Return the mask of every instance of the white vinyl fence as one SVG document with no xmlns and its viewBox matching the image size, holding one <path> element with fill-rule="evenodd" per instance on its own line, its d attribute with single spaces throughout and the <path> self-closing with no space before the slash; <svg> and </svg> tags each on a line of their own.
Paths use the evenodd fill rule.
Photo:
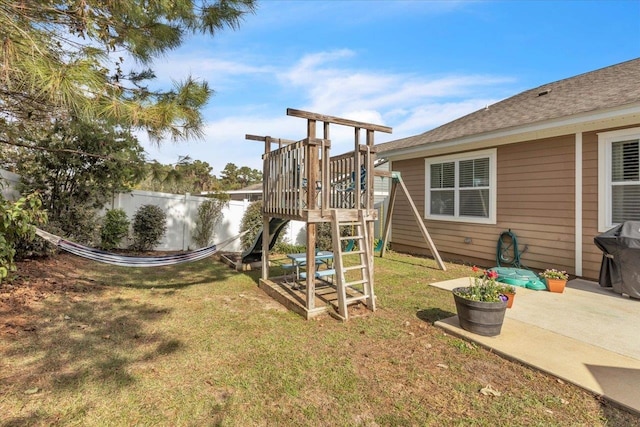
<svg viewBox="0 0 640 427">
<path fill-rule="evenodd" d="M 109 209 L 120 208 L 124 210 L 128 218 L 131 222 L 138 208 L 147 204 L 159 206 L 167 214 L 167 231 L 161 243 L 153 249 L 161 251 L 191 250 L 196 249 L 196 245 L 192 238 L 192 234 L 196 226 L 198 207 L 208 198 L 188 194 L 180 195 L 165 193 L 135 190 L 130 193 L 121 193 L 115 196 L 109 205 L 105 207 L 103 212 Z M 222 220 L 214 232 L 213 242 L 220 242 L 240 233 L 240 224 L 246 210 L 250 203 L 247 199 L 243 201 L 229 201 L 228 205 L 222 210 Z M 20 195 L 16 189 L 20 177 L 16 174 L 0 169 L 2 195 L 7 199 L 16 200 Z M 288 243 L 305 245 L 306 241 L 305 223 L 292 221 L 286 229 L 284 239 Z M 223 248 L 224 251 L 241 252 L 241 244 L 239 238 Z M 122 243 L 123 248 L 132 242 L 127 241 Z"/>
<path fill-rule="evenodd" d="M 154 248 L 161 251 L 186 250 L 198 249 L 196 244 L 191 238 L 196 226 L 198 207 L 208 198 L 187 194 L 183 195 L 136 190 L 129 193 L 121 193 L 115 196 L 109 209 L 120 208 L 124 210 L 131 221 L 139 207 L 149 204 L 160 207 L 167 214 L 167 231 L 161 243 Z M 222 210 L 222 220 L 214 232 L 213 242 L 220 242 L 239 234 L 241 221 L 250 203 L 247 199 L 242 201 L 229 201 L 227 206 Z M 284 238 L 288 243 L 305 244 L 299 239 L 307 237 L 304 231 L 304 222 L 291 222 L 287 228 Z M 241 252 L 241 246 L 239 239 L 231 243 L 222 250 L 226 251 Z M 123 242 L 124 247 L 131 242 Z"/>
<path fill-rule="evenodd" d="M 14 173 L 1 169 L 0 170 L 0 192 L 5 199 L 12 200 L 16 200 L 20 197 L 20 193 L 17 191 L 17 187 L 20 180 L 20 176 Z"/>
</svg>

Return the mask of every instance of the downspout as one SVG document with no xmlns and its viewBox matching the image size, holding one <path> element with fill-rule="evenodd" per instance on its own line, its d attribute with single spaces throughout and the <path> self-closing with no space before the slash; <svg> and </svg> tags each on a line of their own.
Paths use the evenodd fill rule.
<svg viewBox="0 0 640 427">
<path fill-rule="evenodd" d="M 583 272 L 583 207 L 583 134 L 579 132 L 575 134 L 575 222 L 575 276 L 582 276 Z"/>
</svg>

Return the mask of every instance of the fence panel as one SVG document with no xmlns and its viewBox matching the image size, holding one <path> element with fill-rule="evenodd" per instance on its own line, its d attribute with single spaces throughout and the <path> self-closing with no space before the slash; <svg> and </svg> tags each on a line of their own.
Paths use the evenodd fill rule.
<svg viewBox="0 0 640 427">
<path fill-rule="evenodd" d="M 5 199 L 10 200 L 16 200 L 20 197 L 20 193 L 17 190 L 17 186 L 20 180 L 20 176 L 14 173 L 1 169 L 0 170 L 0 192 Z"/>
<path fill-rule="evenodd" d="M 180 250 L 192 250 L 197 248 L 191 237 L 196 225 L 198 207 L 208 198 L 199 196 L 162 193 L 135 190 L 130 193 L 121 193 L 115 197 L 111 208 L 122 208 L 131 221 L 137 209 L 142 205 L 151 204 L 161 207 L 167 214 L 167 232 L 162 242 L 154 249 L 163 251 Z M 242 218 L 250 203 L 248 200 L 238 201 L 231 200 L 222 211 L 223 218 L 214 231 L 214 242 L 222 241 L 239 233 Z M 285 232 L 284 239 L 287 243 L 306 245 L 305 222 L 291 221 Z M 238 239 L 224 248 L 225 251 L 236 252 L 242 252 L 240 239 Z M 131 243 L 123 242 L 123 247 Z"/>
<path fill-rule="evenodd" d="M 110 209 L 122 208 L 128 217 L 132 221 L 137 210 L 144 205 L 154 205 L 159 207 L 167 214 L 167 230 L 160 244 L 153 249 L 162 251 L 185 250 L 197 249 L 196 245 L 192 238 L 196 225 L 198 208 L 208 198 L 187 194 L 181 195 L 147 191 L 135 190 L 130 193 L 120 193 L 114 197 Z M 230 201 L 227 207 L 222 210 L 223 219 L 214 231 L 214 241 L 220 241 L 238 234 L 242 217 L 249 203 L 245 201 Z M 224 248 L 228 251 L 241 251 L 239 239 Z M 131 241 L 122 243 L 123 247 L 130 245 Z"/>
<path fill-rule="evenodd" d="M 192 237 L 196 224 L 198 208 L 208 198 L 187 194 L 182 195 L 138 190 L 134 190 L 130 193 L 120 193 L 115 195 L 111 203 L 103 209 L 122 208 L 131 222 L 137 210 L 144 205 L 149 204 L 159 206 L 167 215 L 167 232 L 159 245 L 153 249 L 161 251 L 176 251 L 197 249 Z M 248 200 L 238 201 L 231 200 L 222 211 L 223 218 L 214 231 L 214 242 L 218 242 L 234 236 L 239 233 L 242 218 L 250 203 Z M 16 189 L 20 179 L 19 175 L 0 169 L 3 185 L 0 189 L 4 198 L 15 200 L 21 196 Z M 291 221 L 285 231 L 284 240 L 289 243 L 304 245 L 306 241 L 305 222 Z M 231 243 L 222 250 L 233 252 L 242 252 L 241 243 L 239 239 Z M 122 241 L 121 247 L 125 248 L 132 242 Z"/>
</svg>

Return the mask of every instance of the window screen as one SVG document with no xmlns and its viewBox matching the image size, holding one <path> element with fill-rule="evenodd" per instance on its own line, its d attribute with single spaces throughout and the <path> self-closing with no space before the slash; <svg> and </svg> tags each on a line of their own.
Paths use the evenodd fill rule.
<svg viewBox="0 0 640 427">
<path fill-rule="evenodd" d="M 491 179 L 491 162 L 490 157 L 483 156 L 475 158 L 463 158 L 456 160 L 440 162 L 428 159 L 429 193 L 427 208 L 430 215 L 439 216 L 448 216 L 456 218 L 477 219 L 490 219 L 491 211 L 490 199 L 492 191 L 490 187 Z"/>
<path fill-rule="evenodd" d="M 611 218 L 614 223 L 620 223 L 630 220 L 640 220 L 640 140 L 631 140 L 629 141 L 623 141 L 613 142 L 611 146 Z"/>
</svg>

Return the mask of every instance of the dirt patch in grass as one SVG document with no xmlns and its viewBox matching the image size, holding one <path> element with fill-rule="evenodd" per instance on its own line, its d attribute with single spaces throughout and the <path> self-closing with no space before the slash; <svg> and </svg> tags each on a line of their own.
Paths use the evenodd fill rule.
<svg viewBox="0 0 640 427">
<path fill-rule="evenodd" d="M 86 268 L 86 262 L 75 257 L 65 254 L 59 256 L 19 261 L 17 273 L 11 281 L 0 283 L 0 336 L 14 336 L 21 332 L 35 332 L 41 320 L 38 315 L 38 308 L 44 300 L 54 295 L 68 294 L 76 299 L 89 292 L 94 294 L 100 292 L 102 287 L 89 279 L 83 277 L 82 270 Z"/>
</svg>

